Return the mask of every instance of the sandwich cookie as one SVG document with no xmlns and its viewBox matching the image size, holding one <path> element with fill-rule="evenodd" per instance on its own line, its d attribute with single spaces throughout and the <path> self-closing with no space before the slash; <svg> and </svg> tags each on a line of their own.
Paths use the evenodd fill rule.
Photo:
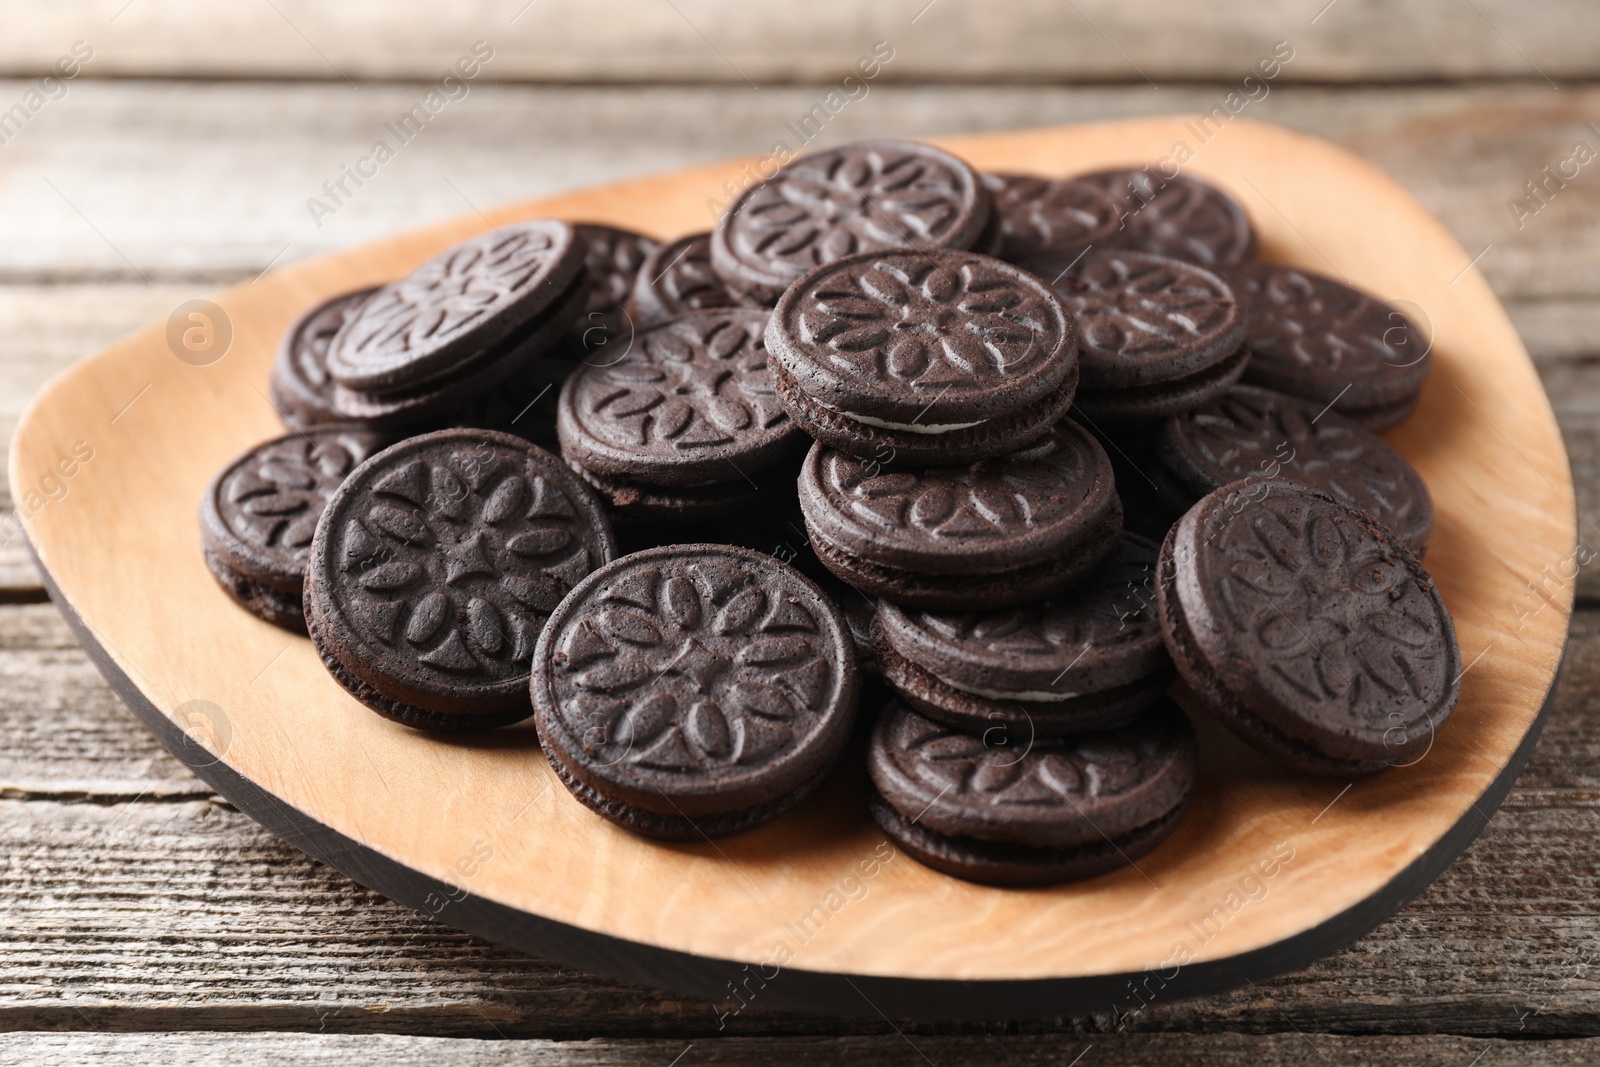
<svg viewBox="0 0 1600 1067">
<path fill-rule="evenodd" d="M 1241 346 L 1245 328 L 1244 317 L 1227 282 L 1209 270 L 1165 256 L 1113 249 L 1088 252 L 1054 284 L 1079 326 L 1080 387 L 1076 403 L 1090 423 L 1122 423 L 1154 420 L 1189 410 L 1225 392 L 1244 373 L 1251 354 Z"/>
<path fill-rule="evenodd" d="M 1431 364 L 1431 342 L 1402 313 L 1351 287 L 1311 272 L 1273 264 L 1253 263 L 1240 266 L 1229 274 L 1244 309 L 1252 361 L 1244 376 L 1247 382 L 1322 403 L 1377 433 L 1402 423 L 1415 406 Z"/>
<path fill-rule="evenodd" d="M 585 251 L 584 265 L 587 293 L 584 306 L 569 329 L 569 349 L 575 358 L 603 358 L 614 349 L 618 352 L 624 350 L 636 326 L 628 315 L 625 305 L 642 264 L 658 246 L 655 240 L 634 232 L 602 224 L 580 223 L 573 227 Z"/>
<path fill-rule="evenodd" d="M 1367 512 L 1388 527 L 1419 558 L 1425 553 L 1433 522 L 1432 498 L 1422 478 L 1398 452 L 1372 433 L 1322 404 L 1251 386 L 1240 385 L 1202 407 L 1167 421 L 1159 433 L 1157 451 L 1162 468 L 1185 494 L 1185 507 L 1223 485 L 1240 480 L 1289 480 L 1324 491 L 1343 504 Z"/>
<path fill-rule="evenodd" d="M 1017 745 L 958 731 L 895 703 L 879 719 L 869 746 L 869 771 L 874 788 L 868 803 L 873 818 L 896 845 L 928 867 L 967 881 L 1004 886 L 1043 885 L 1095 877 L 1136 862 L 1168 837 L 1177 826 L 1197 782 L 1197 747 L 1192 727 L 1172 702 L 1164 699 L 1135 722 L 1121 728 Z"/>
<path fill-rule="evenodd" d="M 1089 434 L 1070 420 L 1062 420 L 1045 439 L 1011 455 L 958 467 L 885 469 L 817 444 L 809 452 L 799 477 L 799 499 L 811 545 L 819 560 L 842 580 L 870 594 L 913 607 L 970 610 L 1009 606 L 1052 596 L 1086 577 L 1117 545 L 1123 518 L 1108 459 Z"/>
<path fill-rule="evenodd" d="M 1123 725 L 1164 695 L 1175 675 L 1153 606 L 1157 544 L 1125 533 L 1115 551 L 1081 584 L 1048 600 L 981 612 L 919 611 L 884 602 L 876 617 L 873 642 L 884 677 L 916 711 L 955 728 L 979 734 L 1002 731 L 1019 745 L 1034 737 L 1050 737 Z"/>
<path fill-rule="evenodd" d="M 620 517 L 689 518 L 750 498 L 764 483 L 787 490 L 794 484 L 792 471 L 779 477 L 772 468 L 797 463 L 807 443 L 773 392 L 764 337 L 768 313 L 757 309 L 728 308 L 689 313 L 638 334 L 631 351 L 614 364 L 581 366 L 562 387 L 558 412 L 558 432 L 564 457 L 605 493 Z"/>
<path fill-rule="evenodd" d="M 995 256 L 1025 266 L 1049 280 L 1076 260 L 1085 250 L 1108 243 L 1118 232 L 1120 219 L 1116 204 L 1103 190 L 1092 184 L 1071 179 L 1053 179 L 1007 174 L 985 174 L 982 179 L 992 195 L 1001 238 Z"/>
<path fill-rule="evenodd" d="M 380 436 L 348 427 L 326 426 L 286 435 L 249 448 L 216 475 L 205 490 L 200 510 L 202 552 L 207 566 L 233 599 L 255 616 L 289 630 L 305 633 L 302 599 L 305 568 L 316 525 L 329 499 L 355 467 L 386 443 Z"/>
<path fill-rule="evenodd" d="M 376 291 L 335 335 L 328 349 L 327 369 L 336 384 L 331 407 L 342 417 L 393 424 L 435 415 L 460 406 L 496 388 L 560 341 L 584 305 L 586 290 L 582 274 L 585 249 L 570 225 L 541 219 L 492 230 L 446 250 L 410 274 Z"/>
<path fill-rule="evenodd" d="M 285 332 L 280 340 L 269 379 L 269 394 L 272 404 L 286 424 L 302 430 L 340 420 L 332 411 L 332 396 L 335 386 L 327 370 L 327 353 L 333 338 L 376 289 L 368 288 L 338 295 L 314 306 L 299 316 Z"/>
<path fill-rule="evenodd" d="M 946 152 L 920 143 L 886 140 L 861 142 L 809 154 L 793 161 L 734 199 L 711 236 L 711 265 L 729 288 L 767 307 L 798 279 L 816 268 L 851 254 L 894 249 L 974 249 L 991 221 L 991 197 L 974 168 Z"/>
<path fill-rule="evenodd" d="M 818 786 L 838 757 L 851 731 L 859 682 L 849 634 L 836 607 L 815 585 L 791 568 L 763 553 L 722 545 L 675 545 L 632 554 L 592 573 L 556 609 L 539 640 L 531 686 L 538 735 L 554 772 L 580 802 L 619 826 L 652 837 L 691 841 L 737 833 L 769 821 L 796 804 Z"/>
<path fill-rule="evenodd" d="M 970 252 L 901 250 L 848 256 L 810 273 L 786 292 L 773 313 L 766 336 L 777 393 L 797 424 L 820 442 L 864 459 L 907 464 L 961 463 L 1015 451 L 1043 437 L 1071 405 L 1078 378 L 1077 334 L 1063 301 L 1043 281 L 1016 266 Z"/>
<path fill-rule="evenodd" d="M 1121 227 L 1112 241 L 1120 247 L 1169 256 L 1210 268 L 1225 267 L 1252 259 L 1258 242 L 1248 216 L 1233 198 L 1205 182 L 1180 175 L 1164 179 L 1146 168 L 1102 171 L 1076 178 L 1105 192 L 1116 204 Z"/>
<path fill-rule="evenodd" d="M 352 696 L 379 714 L 409 726 L 439 730 L 473 729 L 515 722 L 529 715 L 528 680 L 535 643 L 550 612 L 582 578 L 616 554 L 612 531 L 599 501 L 559 459 L 520 438 L 484 430 L 454 429 L 413 437 L 376 454 L 354 470 L 331 498 L 317 527 L 307 567 L 306 612 L 309 633 L 326 668 Z"/>
<path fill-rule="evenodd" d="M 661 245 L 646 258 L 639 271 L 628 299 L 628 311 L 638 330 L 658 325 L 687 312 L 752 305 L 728 287 L 710 266 L 710 233 L 697 233 Z"/>
<path fill-rule="evenodd" d="M 1162 547 L 1156 603 L 1168 648 L 1198 707 L 1267 755 L 1298 772 L 1332 776 L 1362 776 L 1423 759 L 1458 699 L 1462 667 L 1452 619 L 1431 579 L 1416 557 L 1381 522 L 1316 490 L 1285 482 L 1234 482 L 1205 497 L 1178 522 Z"/>
</svg>

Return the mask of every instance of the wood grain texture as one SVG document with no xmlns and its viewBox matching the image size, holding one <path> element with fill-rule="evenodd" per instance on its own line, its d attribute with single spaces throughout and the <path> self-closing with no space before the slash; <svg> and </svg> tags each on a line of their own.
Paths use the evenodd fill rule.
<svg viewBox="0 0 1600 1067">
<path fill-rule="evenodd" d="M 447 108 L 406 145 L 384 129 L 426 92 L 421 85 L 318 85 L 82 83 L 44 109 L 2 151 L 0 281 L 130 280 L 187 283 L 202 297 L 225 281 L 248 281 L 264 270 L 491 206 L 708 160 L 769 152 L 777 139 L 795 148 L 800 140 L 786 129 L 818 101 L 815 86 L 764 89 L 483 86 Z M 1600 136 L 1584 124 L 1600 113 L 1600 86 L 1570 86 L 1557 93 L 1540 85 L 1335 89 L 1283 86 L 1242 114 L 1332 139 L 1391 174 L 1444 223 L 1471 257 L 1492 244 L 1478 264 L 1503 300 L 1583 299 L 1600 292 L 1600 264 L 1587 250 L 1600 243 L 1600 168 L 1587 165 L 1519 228 L 1507 204 L 1582 139 L 1600 151 Z M 830 120 L 815 146 L 867 136 L 915 136 L 1000 130 L 1211 108 L 1223 98 L 1220 88 L 884 86 Z M 321 188 L 368 152 L 377 138 L 391 142 L 396 157 L 337 204 Z M 337 210 L 314 221 L 306 202 L 315 196 Z M 0 100 L 24 91 L 20 82 L 0 82 Z M 1201 155 L 1226 144 L 1226 129 L 1207 147 Z M 710 224 L 702 204 L 693 223 Z"/>
<path fill-rule="evenodd" d="M 846 771 L 796 815 L 716 847 L 657 848 L 609 828 L 553 787 L 526 727 L 502 731 L 479 744 L 444 746 L 376 719 L 336 688 L 303 640 L 282 651 L 282 635 L 242 615 L 218 592 L 191 545 L 164 533 L 224 457 L 269 431 L 274 417 L 258 391 L 276 333 L 309 299 L 392 274 L 483 223 L 476 218 L 290 270 L 218 297 L 236 330 L 235 355 L 201 369 L 176 361 L 157 327 L 74 369 L 47 389 L 18 434 L 12 468 L 28 471 L 147 389 L 151 395 L 112 434 L 80 496 L 30 516 L 30 535 L 56 580 L 112 659 L 166 715 L 195 698 L 217 703 L 222 728 L 210 746 L 237 771 L 331 828 L 436 879 L 469 879 L 472 893 L 574 926 L 697 955 L 755 961 L 798 939 L 803 969 L 936 978 L 1036 977 L 1136 971 L 1168 954 L 1191 920 L 1208 915 L 1262 856 L 1292 836 L 1300 863 L 1286 866 L 1271 905 L 1240 914 L 1193 950 L 1194 959 L 1220 959 L 1292 936 L 1368 898 L 1457 821 L 1500 771 L 1543 699 L 1564 637 L 1571 587 L 1547 593 L 1548 610 L 1507 617 L 1530 578 L 1571 553 L 1570 488 L 1558 437 L 1538 381 L 1480 274 L 1452 280 L 1463 252 L 1387 178 L 1328 146 L 1263 126 L 1245 126 L 1209 147 L 1194 169 L 1234 190 L 1255 216 L 1267 256 L 1299 262 L 1321 261 L 1381 295 L 1413 294 L 1434 319 L 1436 367 L 1416 416 L 1394 439 L 1434 486 L 1438 519 L 1428 562 L 1452 608 L 1467 656 L 1478 656 L 1454 721 L 1421 764 L 1357 785 L 1340 806 L 1323 811 L 1338 791 L 1215 753 L 1192 818 L 1141 867 L 1089 883 L 1023 895 L 960 884 L 904 862 L 884 865 L 870 894 L 847 910 L 829 906 L 827 937 L 798 935 L 795 928 L 880 841 L 860 813 L 858 772 Z M 1182 128 L 1173 120 L 996 136 L 952 143 L 984 166 L 1058 172 L 1068 165 L 1150 158 Z M 708 191 L 735 169 L 727 166 L 583 193 L 498 214 L 592 216 L 666 235 L 691 227 Z M 111 544 L 139 544 L 143 566 L 129 569 Z M 619 883 L 660 885 L 660 893 L 611 892 Z M 461 863 L 485 844 L 498 862 Z M 1020 935 L 997 940 L 986 933 L 1001 926 Z M 1362 229 L 1341 222 L 1351 212 L 1367 219 Z"/>
<path fill-rule="evenodd" d="M 1003 1063 L 1026 1067 L 1065 1064 L 1081 1053 L 1085 1067 L 1097 1064 L 1210 1067 L 1248 1063 L 1256 1067 L 1300 1067 L 1308 1062 L 1416 1065 L 1514 1064 L 1529 1067 L 1588 1067 L 1600 1054 L 1600 1040 L 1577 1040 L 1530 1043 L 1457 1037 L 1366 1037 L 1320 1034 L 1226 1035 L 1096 1035 L 1066 1042 L 1054 1037 L 908 1036 L 784 1038 L 735 1038 L 687 1043 L 681 1040 L 470 1041 L 408 1036 L 374 1036 L 180 1033 L 114 1035 L 0 1034 L 0 1062 L 42 1067 L 197 1067 L 225 1062 L 245 1062 L 263 1067 L 367 1067 L 542 1067 L 559 1064 L 577 1067 L 660 1067 L 671 1064 L 768 1064 L 802 1062 L 848 1063 L 869 1067 L 928 1062 L 950 1067 Z"/>
<path fill-rule="evenodd" d="M 542 0 L 486 0 L 446 5 L 371 0 L 335 5 L 289 0 L 266 4 L 209 4 L 199 0 L 142 0 L 122 12 L 126 0 L 72 0 L 42 8 L 12 0 L 0 5 L 0 19 L 15 29 L 0 48 L 0 71 L 40 72 L 78 38 L 95 45 L 90 75 L 300 77 L 326 80 L 437 77 L 477 38 L 497 49 L 486 76 L 505 79 L 601 81 L 721 81 L 745 86 L 783 80 L 836 80 L 879 38 L 894 43 L 896 56 L 884 75 L 895 79 L 1079 81 L 1237 80 L 1279 39 L 1296 48 L 1289 77 L 1344 81 L 1482 77 L 1555 78 L 1594 76 L 1600 23 L 1593 6 L 1574 0 L 1529 6 L 1510 0 L 1476 0 L 1476 7 L 1419 0 L 1383 3 L 1346 2 L 1326 12 L 1327 0 L 1223 0 L 1198 6 L 1173 0 L 1134 5 L 1098 0 L 1061 4 L 1043 0 L 893 0 L 867 5 L 845 0 L 817 0 L 801 5 L 751 5 L 732 0 Z"/>
</svg>

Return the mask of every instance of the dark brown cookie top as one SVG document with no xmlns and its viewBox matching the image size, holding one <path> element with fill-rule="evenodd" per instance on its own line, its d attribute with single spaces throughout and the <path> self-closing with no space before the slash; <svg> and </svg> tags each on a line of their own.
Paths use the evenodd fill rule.
<svg viewBox="0 0 1600 1067">
<path fill-rule="evenodd" d="M 1420 388 L 1431 364 L 1428 341 L 1403 314 L 1351 287 L 1309 271 L 1274 264 L 1248 263 L 1229 273 L 1243 307 L 1252 362 L 1245 380 L 1283 392 L 1334 402 L 1341 409 L 1378 405 L 1408 398 Z"/>
<path fill-rule="evenodd" d="M 1133 724 L 1118 729 L 1052 739 L 1016 737 L 1013 730 L 984 736 L 959 731 L 924 717 L 897 702 L 884 712 L 874 731 L 869 750 L 869 773 L 881 796 L 898 811 L 936 833 L 1060 849 L 1123 836 L 1183 806 L 1197 781 L 1196 744 L 1190 724 L 1170 701 L 1163 701 Z"/>
<path fill-rule="evenodd" d="M 732 288 L 760 299 L 772 299 L 808 271 L 851 254 L 900 248 L 973 248 L 991 215 L 990 197 L 973 168 L 948 153 L 927 145 L 900 141 L 867 141 L 805 155 L 746 191 L 731 204 L 712 236 L 711 253 L 714 269 Z"/>
<path fill-rule="evenodd" d="M 1170 667 L 1154 606 L 1157 545 L 1143 538 L 1124 533 L 1116 551 L 1078 586 L 1049 600 L 987 611 L 924 611 L 883 602 L 877 615 L 881 635 L 893 651 L 952 686 L 996 699 L 1032 700 L 1044 711 L 1072 697 L 1128 684 Z"/>
<path fill-rule="evenodd" d="M 1088 182 L 1071 179 L 1050 179 L 1023 175 L 985 174 L 982 181 L 992 194 L 1001 232 L 1000 258 L 1039 269 L 1055 265 L 1055 271 L 1043 276 L 1049 278 L 1072 263 L 1085 249 L 1108 242 L 1118 231 L 1120 220 L 1116 204 L 1103 190 Z"/>
<path fill-rule="evenodd" d="M 327 370 L 328 349 L 335 335 L 376 289 L 368 288 L 338 295 L 308 309 L 291 324 L 280 340 L 269 381 L 270 399 L 282 418 L 302 428 L 308 426 L 337 420 L 330 407 L 335 386 Z"/>
<path fill-rule="evenodd" d="M 711 267 L 710 256 L 711 233 L 696 233 L 658 246 L 645 260 L 637 274 L 629 299 L 628 308 L 638 330 L 658 325 L 687 312 L 728 307 L 746 306 L 746 301 L 728 288 Z"/>
<path fill-rule="evenodd" d="M 1180 175 L 1165 179 L 1146 170 L 1107 170 L 1078 178 L 1103 190 L 1117 205 L 1123 227 L 1113 240 L 1122 247 L 1170 256 L 1209 267 L 1223 267 L 1247 261 L 1255 254 L 1256 238 L 1248 216 L 1233 198 L 1205 182 Z"/>
<path fill-rule="evenodd" d="M 201 506 L 202 537 L 206 550 L 218 554 L 230 569 L 249 578 L 287 590 L 300 589 L 312 539 L 323 509 L 348 474 L 383 445 L 380 437 L 347 427 L 331 426 L 286 435 L 251 447 L 222 469 L 207 487 Z"/>
<path fill-rule="evenodd" d="M 1173 629 L 1181 618 L 1184 640 L 1237 705 L 1281 733 L 1334 757 L 1379 761 L 1400 758 L 1431 742 L 1432 734 L 1456 703 L 1462 669 L 1452 619 L 1432 581 L 1416 557 L 1376 521 L 1316 490 L 1285 483 L 1236 483 L 1217 490 L 1188 511 L 1170 536 L 1170 563 L 1176 615 L 1163 606 L 1164 624 Z"/>
<path fill-rule="evenodd" d="M 429 707 L 429 698 L 468 699 L 514 692 L 525 686 L 534 647 L 545 619 L 573 586 L 616 553 L 611 527 L 594 495 L 554 456 L 520 438 L 487 430 L 453 429 L 413 437 L 377 454 L 352 472 L 330 502 L 319 525 L 308 568 L 308 611 L 320 615 L 320 629 L 340 648 L 345 666 L 388 697 Z"/>
<path fill-rule="evenodd" d="M 1114 249 L 1091 251 L 1053 284 L 1078 324 L 1081 387 L 1085 389 L 1117 389 L 1144 386 L 1199 373 L 1238 350 L 1245 331 L 1244 316 L 1228 283 L 1215 273 L 1171 257 Z"/>
<path fill-rule="evenodd" d="M 1433 506 L 1427 486 L 1412 466 L 1382 439 L 1320 403 L 1252 386 L 1235 386 L 1226 396 L 1166 422 L 1159 433 L 1157 452 L 1163 464 L 1197 499 L 1226 484 L 1242 479 L 1268 480 L 1280 477 L 1323 490 L 1342 503 L 1363 510 L 1382 521 L 1403 542 L 1419 554 L 1425 549 L 1432 528 Z"/>
<path fill-rule="evenodd" d="M 655 240 L 638 233 L 602 224 L 580 223 L 573 226 L 579 242 L 585 248 L 584 269 L 587 287 L 584 307 L 571 327 L 574 338 L 585 352 L 594 352 L 629 336 L 630 320 L 625 305 L 641 266 L 658 245 Z"/>
<path fill-rule="evenodd" d="M 847 256 L 811 273 L 784 293 L 773 313 L 767 339 L 771 354 L 809 398 L 868 424 L 932 433 L 997 418 L 1039 401 L 1057 389 L 1075 369 L 1076 330 L 1060 298 L 1036 276 L 1002 261 L 968 252 L 901 250 Z"/>
<path fill-rule="evenodd" d="M 764 334 L 769 313 L 760 310 L 730 308 L 689 313 L 637 335 L 629 353 L 614 364 L 581 366 L 562 387 L 557 423 L 564 456 L 599 474 L 629 477 L 660 485 L 696 485 L 714 482 L 739 482 L 795 449 L 798 432 L 776 397 L 768 368 Z"/>
<path fill-rule="evenodd" d="M 380 393 L 413 387 L 453 372 L 556 303 L 583 268 L 585 249 L 570 225 L 551 219 L 501 226 L 445 250 L 404 277 L 379 289 L 337 334 L 329 347 L 327 367 L 335 381 L 348 389 Z"/>
<path fill-rule="evenodd" d="M 884 469 L 874 461 L 866 461 L 817 445 L 808 454 L 799 479 L 799 499 L 809 531 L 851 555 L 878 564 L 930 574 L 987 573 L 1052 560 L 1087 536 L 1099 533 L 1118 506 L 1110 462 L 1095 440 L 1072 420 L 1062 420 L 1045 439 L 1009 455 L 956 467 Z"/>
<path fill-rule="evenodd" d="M 780 797 L 821 773 L 837 754 L 852 725 L 858 679 L 852 640 L 837 608 L 815 584 L 768 554 L 728 545 L 668 545 L 627 556 L 591 574 L 556 611 L 540 639 L 531 689 L 541 740 L 575 776 L 614 799 L 674 815 L 734 810 Z"/>
</svg>

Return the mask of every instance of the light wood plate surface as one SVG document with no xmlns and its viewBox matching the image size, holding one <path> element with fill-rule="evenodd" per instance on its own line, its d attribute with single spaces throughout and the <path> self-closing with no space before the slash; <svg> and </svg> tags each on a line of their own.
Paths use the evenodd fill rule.
<svg viewBox="0 0 1600 1067">
<path fill-rule="evenodd" d="M 1309 963 L 1374 927 L 1435 877 L 1484 825 L 1528 756 L 1553 687 L 1567 632 L 1577 551 L 1572 481 L 1554 417 L 1526 352 L 1470 255 L 1394 181 L 1336 147 L 1286 130 L 1236 119 L 1207 142 L 1185 116 L 942 140 L 982 169 L 1066 174 L 1193 153 L 1184 170 L 1228 189 L 1252 215 L 1265 257 L 1341 277 L 1404 308 L 1432 331 L 1436 364 L 1414 417 L 1389 437 L 1427 479 L 1438 513 L 1427 561 L 1455 618 L 1466 669 L 1457 711 L 1420 762 L 1362 782 L 1307 780 L 1276 770 L 1221 734 L 1203 731 L 1203 785 L 1177 834 L 1133 868 L 1084 883 L 1024 892 L 977 887 L 937 874 L 894 852 L 865 815 L 859 749 L 810 802 L 766 828 L 717 843 L 663 846 L 614 829 L 572 800 L 544 763 L 531 724 L 447 740 L 410 731 L 364 710 L 325 674 L 309 643 L 250 618 L 223 595 L 201 561 L 195 514 L 202 489 L 215 469 L 247 445 L 283 431 L 264 391 L 275 342 L 289 321 L 314 300 L 400 275 L 443 247 L 494 224 L 535 216 L 603 221 L 666 237 L 705 228 L 747 160 L 696 168 L 476 214 L 277 272 L 213 298 L 232 328 L 227 355 L 204 366 L 175 357 L 164 322 L 75 365 L 43 390 L 17 430 L 10 481 L 48 587 L 107 676 L 148 728 L 242 810 L 354 878 L 458 928 L 578 966 L 712 997 L 896 1017 L 999 1017 L 1090 1010 L 1131 1013 L 1144 1003 L 1210 991 Z"/>
</svg>

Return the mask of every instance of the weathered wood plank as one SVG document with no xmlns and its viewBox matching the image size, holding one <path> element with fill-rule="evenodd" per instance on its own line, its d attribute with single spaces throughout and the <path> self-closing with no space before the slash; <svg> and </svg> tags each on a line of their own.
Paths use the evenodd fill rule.
<svg viewBox="0 0 1600 1067">
<path fill-rule="evenodd" d="M 1068 1041 L 1054 1036 L 997 1036 L 745 1037 L 695 1040 L 481 1041 L 396 1035 L 242 1034 L 183 1032 L 138 1034 L 70 1034 L 26 1033 L 0 1035 L 0 1061 L 39 1067 L 201 1067 L 223 1062 L 245 1062 L 263 1067 L 307 1067 L 382 1064 L 386 1067 L 613 1067 L 715 1064 L 848 1063 L 868 1067 L 928 1062 L 947 1067 L 994 1064 L 1039 1065 L 1085 1064 L 1162 1065 L 1182 1063 L 1191 1067 L 1302 1067 L 1308 1062 L 1381 1064 L 1403 1067 L 1520 1064 L 1529 1067 L 1585 1067 L 1600 1058 L 1600 1040 L 1507 1041 L 1444 1036 L 1351 1036 L 1316 1033 L 1187 1035 L 1167 1034 L 1092 1035 Z"/>
<path fill-rule="evenodd" d="M 197 296 L 225 279 L 250 279 L 266 267 L 498 203 L 693 162 L 770 151 L 775 140 L 799 144 L 787 127 L 818 102 L 818 88 L 574 88 L 482 86 L 446 108 L 405 145 L 385 128 L 423 96 L 424 85 L 289 84 L 84 83 L 43 109 L 4 149 L 8 180 L 0 188 L 0 218 L 8 238 L 0 250 L 0 280 L 162 279 L 194 282 Z M 1505 298 L 1546 300 L 1600 293 L 1600 262 L 1588 251 L 1600 243 L 1600 178 L 1587 166 L 1519 226 L 1506 204 L 1581 139 L 1600 149 L 1600 137 L 1584 123 L 1600 112 L 1600 86 L 1573 86 L 1556 93 L 1543 85 L 1362 89 L 1281 86 L 1242 114 L 1331 137 L 1390 171 L 1444 221 L 1472 256 L 1491 245 L 1478 264 Z M 832 118 L 814 145 L 871 135 L 916 136 L 1094 120 L 1134 114 L 1212 108 L 1223 99 L 1220 87 L 971 87 L 882 85 Z M 396 156 L 338 203 L 322 189 L 383 138 Z M 307 201 L 315 196 L 338 210 L 313 220 Z M 25 89 L 16 81 L 0 83 L 0 101 Z"/>
<path fill-rule="evenodd" d="M 94 44 L 89 74 L 296 77 L 325 79 L 438 77 L 476 38 L 492 42 L 496 51 L 487 75 L 496 78 L 579 81 L 713 80 L 739 84 L 839 78 L 878 38 L 893 42 L 897 53 L 885 76 L 921 80 L 1109 80 L 1240 79 L 1279 38 L 1297 49 L 1289 77 L 1335 80 L 1494 77 L 1554 78 L 1593 76 L 1600 19 L 1582 0 L 1528 6 L 1511 0 L 1477 0 L 1476 7 L 1417 1 L 1333 6 L 1322 0 L 1121 5 L 1105 0 L 1064 5 L 1044 0 L 898 0 L 863 6 L 847 0 L 815 0 L 805 5 L 750 5 L 731 0 L 587 0 L 582 4 L 530 3 L 518 0 L 439 5 L 421 2 L 319 5 L 306 0 L 280 0 L 276 4 L 216 5 L 194 0 L 84 0 L 40 6 L 8 0 L 0 15 L 14 29 L 0 49 L 0 70 L 40 72 L 78 38 Z"/>
<path fill-rule="evenodd" d="M 16 754 L 16 765 L 0 764 L 0 788 L 25 774 L 43 796 L 99 780 L 123 784 L 87 803 L 0 799 L 0 1029 L 265 1029 L 561 1038 L 734 1033 L 888 1033 L 880 1022 L 806 1018 L 765 1011 L 759 1002 L 723 1020 L 727 1008 L 570 971 L 481 942 L 404 910 L 296 852 L 223 803 L 181 790 L 182 770 L 156 753 L 131 716 L 86 678 L 65 679 L 87 665 L 48 606 L 0 608 L 0 673 L 37 677 L 40 699 L 15 698 L 13 685 L 0 686 L 0 748 Z M 1300 972 L 1220 997 L 1184 1002 L 1160 998 L 1126 1023 L 1141 1030 L 1478 1034 L 1508 1036 L 1600 1035 L 1600 719 L 1588 713 L 1600 691 L 1600 612 L 1577 614 L 1566 682 L 1535 760 L 1483 837 L 1412 906 L 1347 951 Z M 1091 1035 L 1114 1029 L 1136 1001 L 1087 1016 L 1027 1022 L 1023 1032 Z M 25 722 L 39 700 L 53 701 L 55 736 Z M 132 786 L 163 784 L 172 803 L 124 800 Z M 986 1032 L 985 1028 L 921 1026 L 914 1034 Z"/>
</svg>

